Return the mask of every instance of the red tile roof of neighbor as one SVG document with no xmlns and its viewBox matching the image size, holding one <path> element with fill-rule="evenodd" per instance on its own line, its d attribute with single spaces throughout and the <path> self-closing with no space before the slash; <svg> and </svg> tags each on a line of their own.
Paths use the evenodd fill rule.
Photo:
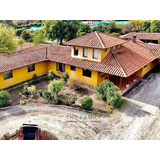
<svg viewBox="0 0 160 160">
<path fill-rule="evenodd" d="M 51 44 L 38 44 L 34 46 L 27 48 L 16 54 L 10 55 L 8 55 L 0 54 L 0 71 L 1 73 L 6 71 L 11 70 L 32 64 L 48 60 L 50 61 L 62 63 L 70 65 L 73 65 L 77 67 L 84 68 L 100 72 L 108 73 L 109 74 L 123 77 L 127 77 L 131 75 L 149 63 L 153 61 L 157 57 L 149 50 L 148 46 L 144 45 L 144 43 L 138 40 L 134 44 L 131 40 L 129 41 L 123 41 L 120 48 L 112 49 L 102 61 L 103 62 L 97 62 L 84 59 L 82 59 L 71 57 L 71 47 L 69 46 L 53 45 L 55 44 L 49 45 Z M 101 35 L 100 33 L 97 34 Z M 46 58 L 47 55 L 47 60 Z"/>
<path fill-rule="evenodd" d="M 126 42 L 126 41 L 120 38 L 106 34 L 105 33 L 97 32 L 96 31 L 91 33 L 90 33 L 86 35 L 79 37 L 76 38 L 65 43 L 65 45 L 74 46 L 80 46 L 85 47 L 96 48 L 103 49 L 112 47 L 123 43 Z"/>
<path fill-rule="evenodd" d="M 160 34 L 160 33 L 142 33 L 134 32 L 130 32 L 130 33 L 120 36 L 119 37 L 123 39 L 132 39 L 134 35 L 138 35 L 137 36 L 136 38 L 142 40 L 159 40 Z"/>
<path fill-rule="evenodd" d="M 151 51 L 156 57 L 158 60 L 160 57 L 160 45 L 152 43 L 149 43 L 147 44 Z"/>
</svg>

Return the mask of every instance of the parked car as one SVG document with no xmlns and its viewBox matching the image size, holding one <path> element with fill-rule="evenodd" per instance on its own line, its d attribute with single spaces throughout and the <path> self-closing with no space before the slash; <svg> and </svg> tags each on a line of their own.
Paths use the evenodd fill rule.
<svg viewBox="0 0 160 160">
<path fill-rule="evenodd" d="M 41 140 L 41 129 L 37 127 L 39 126 L 35 124 L 23 124 L 23 127 L 21 127 L 21 131 L 20 136 L 21 134 L 21 140 Z"/>
</svg>

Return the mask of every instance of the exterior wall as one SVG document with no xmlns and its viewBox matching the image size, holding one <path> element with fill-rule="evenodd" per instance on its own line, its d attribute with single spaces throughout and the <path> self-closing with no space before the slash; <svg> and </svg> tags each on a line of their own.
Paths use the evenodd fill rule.
<svg viewBox="0 0 160 160">
<path fill-rule="evenodd" d="M 71 50 L 71 56 L 77 58 L 83 59 L 87 59 L 92 61 L 101 62 L 104 58 L 110 51 L 111 48 L 109 48 L 105 51 L 104 49 L 98 49 L 98 59 L 93 59 L 93 48 L 88 48 L 88 57 L 83 57 L 83 48 L 85 47 L 78 47 L 78 56 L 74 56 L 74 48 L 72 45 Z M 120 47 L 120 45 L 116 46 L 114 46 L 113 49 Z"/>
<path fill-rule="evenodd" d="M 159 63 L 158 60 L 156 60 L 152 62 L 146 65 L 147 66 L 140 69 L 140 70 L 135 73 L 136 76 L 140 76 L 141 77 L 145 75 L 147 73 Z"/>
<path fill-rule="evenodd" d="M 83 69 L 78 67 L 76 67 L 76 71 L 72 71 L 71 68 L 71 66 L 69 65 L 65 65 L 65 72 L 69 72 L 68 73 L 70 77 L 70 79 L 78 79 L 78 77 L 81 81 L 81 82 L 92 86 L 96 86 L 98 83 L 98 72 L 94 71 L 92 71 L 92 75 L 90 79 L 90 77 L 83 76 Z M 52 61 L 48 62 L 48 71 L 52 70 L 54 71 L 56 75 L 61 76 L 65 73 L 63 73 L 58 71 L 56 71 L 56 62 L 50 62 Z"/>
<path fill-rule="evenodd" d="M 38 75 L 36 76 L 39 76 L 47 73 L 47 62 L 43 62 L 35 64 L 35 71 L 31 72 L 28 73 L 28 67 L 26 66 L 18 69 L 12 70 L 12 73 L 13 77 L 9 79 L 5 80 L 4 81 L 3 74 L 4 73 L 0 73 L 0 89 L 1 89 L 14 85 L 27 80 L 32 79 L 33 75 L 36 74 Z"/>
</svg>

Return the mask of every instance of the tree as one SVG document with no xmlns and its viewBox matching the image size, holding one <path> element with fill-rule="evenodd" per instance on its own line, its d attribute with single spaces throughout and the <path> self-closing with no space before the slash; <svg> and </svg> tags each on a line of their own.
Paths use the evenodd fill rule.
<svg viewBox="0 0 160 160">
<path fill-rule="evenodd" d="M 23 30 L 23 32 L 21 33 L 21 37 L 26 41 L 30 41 L 29 40 L 32 36 L 31 32 L 28 30 L 27 29 Z"/>
<path fill-rule="evenodd" d="M 116 21 L 110 21 L 110 22 L 105 28 L 105 32 L 110 33 L 108 34 L 115 33 L 120 33 L 121 31 L 122 30 L 118 27 L 117 26 L 115 22 Z"/>
<path fill-rule="evenodd" d="M 128 24 L 124 24 L 122 29 L 122 33 L 125 34 L 126 34 L 132 31 L 133 27 L 134 28 L 132 24 L 130 23 L 126 23 Z"/>
<path fill-rule="evenodd" d="M 17 42 L 20 44 L 21 48 L 22 51 L 23 48 L 22 44 L 24 44 L 24 41 L 25 40 L 21 39 Z"/>
<path fill-rule="evenodd" d="M 151 32 L 150 31 L 151 22 L 149 21 L 144 21 L 142 25 L 143 31 Z"/>
<path fill-rule="evenodd" d="M 156 20 L 154 21 L 152 21 L 151 24 L 151 32 L 158 33 L 160 32 L 160 21 Z"/>
<path fill-rule="evenodd" d="M 160 38 L 159 36 L 158 44 L 160 44 Z"/>
<path fill-rule="evenodd" d="M 53 40 L 57 39 L 61 41 L 60 42 L 61 46 L 63 44 L 62 42 L 65 38 L 65 40 L 69 40 L 75 38 L 77 35 L 79 23 L 81 21 L 70 21 L 56 20 L 50 21 L 52 20 L 45 20 L 47 21 L 43 21 L 44 28 L 45 34 L 45 35 L 48 39 Z"/>
<path fill-rule="evenodd" d="M 82 24 L 84 23 L 80 24 L 80 27 L 78 31 L 78 36 L 81 36 L 91 32 L 93 30 L 89 27 L 91 26 L 87 24 Z"/>
<path fill-rule="evenodd" d="M 56 76 L 56 75 L 53 70 L 50 70 L 48 74 L 48 79 L 50 80 L 54 80 Z"/>
<path fill-rule="evenodd" d="M 0 23 L 0 53 L 5 53 L 10 54 L 14 52 L 17 46 L 17 42 L 15 34 L 15 32 L 14 28 L 7 26 L 6 24 Z"/>
<path fill-rule="evenodd" d="M 8 106 L 8 101 L 10 98 L 10 94 L 6 91 L 2 90 L 1 92 L 0 90 L 0 107 L 4 107 Z"/>
<path fill-rule="evenodd" d="M 144 21 L 142 20 L 130 20 L 129 23 L 131 23 L 136 30 L 141 31 L 143 30 L 143 25 Z"/>
<path fill-rule="evenodd" d="M 33 39 L 33 43 L 36 44 L 40 43 L 44 43 L 45 41 L 44 42 L 45 37 L 43 29 L 40 29 L 35 31 L 35 35 Z"/>
<path fill-rule="evenodd" d="M 99 24 L 99 25 L 92 28 L 93 33 L 94 31 L 105 32 L 106 29 L 105 28 L 107 27 L 101 24 Z"/>
<path fill-rule="evenodd" d="M 99 84 L 99 85 L 95 87 L 96 90 L 101 99 L 105 100 L 106 101 L 107 96 L 107 92 L 108 88 L 112 88 L 116 91 L 119 91 L 119 88 L 113 84 L 114 83 L 107 80 L 104 80 L 104 81 Z"/>
<path fill-rule="evenodd" d="M 53 104 L 57 104 L 59 101 L 59 94 L 58 94 L 61 90 L 63 88 L 64 84 L 62 80 L 55 80 L 51 81 L 48 85 L 49 86 L 46 86 L 44 91 L 43 91 L 42 95 L 45 100 L 47 100 Z"/>
</svg>

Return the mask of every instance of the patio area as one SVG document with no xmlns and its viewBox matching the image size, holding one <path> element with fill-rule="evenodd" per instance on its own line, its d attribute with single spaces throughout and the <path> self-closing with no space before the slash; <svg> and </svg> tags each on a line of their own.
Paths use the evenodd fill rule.
<svg viewBox="0 0 160 160">
<path fill-rule="evenodd" d="M 141 77 L 133 75 L 130 76 L 126 78 L 124 78 L 116 76 L 112 76 L 110 77 L 110 81 L 114 83 L 114 84 L 120 88 L 121 95 L 122 94 L 123 94 L 127 91 L 141 79 Z"/>
</svg>

